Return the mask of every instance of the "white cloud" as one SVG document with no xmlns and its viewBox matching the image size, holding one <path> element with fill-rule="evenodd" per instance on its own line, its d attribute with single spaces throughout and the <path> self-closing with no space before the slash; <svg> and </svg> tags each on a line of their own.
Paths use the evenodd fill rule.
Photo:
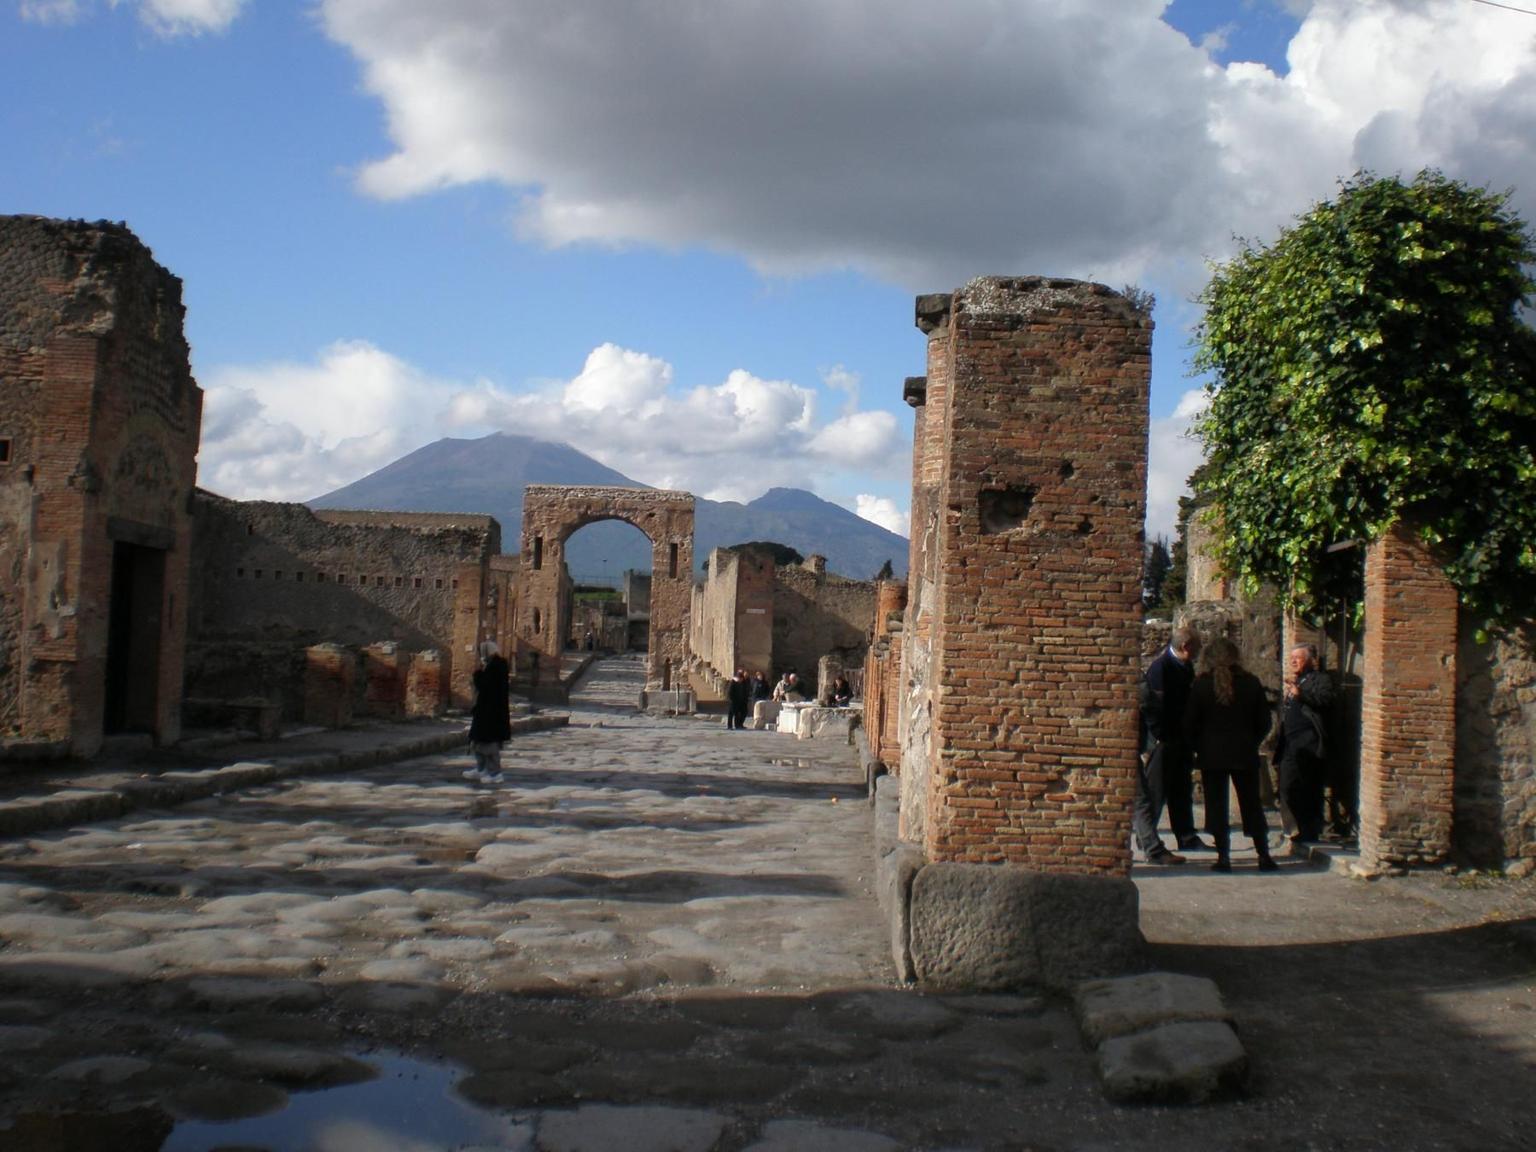
<svg viewBox="0 0 1536 1152">
<path fill-rule="evenodd" d="M 44 24 L 68 25 L 77 22 L 81 15 L 78 0 L 21 0 L 19 7 L 19 15 L 23 21 Z"/>
<path fill-rule="evenodd" d="M 359 186 L 376 197 L 405 197 L 475 181 L 502 183 L 516 198 L 520 233 L 546 243 L 694 245 L 738 253 L 774 273 L 850 267 L 927 290 L 946 290 L 979 273 L 1030 272 L 1087 276 L 1113 283 L 1199 274 L 1200 257 L 1228 251 L 1231 235 L 1265 236 L 1362 164 L 1388 171 L 1437 165 L 1474 182 L 1522 186 L 1526 213 L 1536 201 L 1536 44 L 1525 17 L 1455 0 L 1320 0 L 1307 6 L 1283 76 L 1251 62 L 1217 66 L 1208 45 L 1195 45 L 1161 20 L 1166 0 L 1086 0 L 1000 5 L 993 0 L 952 0 L 939 22 L 927 0 L 788 0 L 696 6 L 565 0 L 557 12 L 527 0 L 322 0 L 323 26 L 361 62 L 367 86 L 383 103 L 395 152 L 362 167 Z"/>
<path fill-rule="evenodd" d="M 141 0 L 138 13 L 142 21 L 161 36 L 198 35 L 207 32 L 223 32 L 235 21 L 247 0 Z"/>
<path fill-rule="evenodd" d="M 817 392 L 791 382 L 767 380 L 739 368 L 718 385 L 676 389 L 672 365 L 654 356 L 606 343 L 593 350 L 575 376 L 515 391 L 485 382 L 441 381 L 367 343 L 340 342 L 324 350 L 316 363 L 225 367 L 207 375 L 200 483 L 230 497 L 305 500 L 344 485 L 443 435 L 505 431 L 568 443 L 636 480 L 658 487 L 679 488 L 714 499 L 750 500 L 772 486 L 816 488 L 817 477 L 850 470 L 907 472 L 911 455 L 894 417 L 884 411 L 849 411 L 827 423 L 817 417 Z"/>
<path fill-rule="evenodd" d="M 856 511 L 859 516 L 888 530 L 903 536 L 907 535 L 909 524 L 909 514 L 892 499 L 859 493 L 856 497 Z"/>
<path fill-rule="evenodd" d="M 1203 390 L 1196 389 L 1184 392 L 1173 416 L 1150 421 L 1146 531 L 1149 540 L 1164 535 L 1171 543 L 1175 535 L 1179 498 L 1189 492 L 1188 480 L 1203 458 L 1201 444 L 1188 433 L 1194 421 L 1206 404 Z"/>
</svg>

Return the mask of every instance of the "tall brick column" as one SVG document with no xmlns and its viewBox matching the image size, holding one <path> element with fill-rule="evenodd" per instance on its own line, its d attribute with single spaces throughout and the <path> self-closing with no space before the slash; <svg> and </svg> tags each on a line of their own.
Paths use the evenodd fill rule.
<svg viewBox="0 0 1536 1152">
<path fill-rule="evenodd" d="M 1399 524 L 1367 551 L 1365 578 L 1364 684 L 1360 792 L 1361 820 L 1361 862 L 1368 868 L 1433 863 L 1445 860 L 1451 845 L 1453 800 L 1458 596 L 1435 558 L 1408 528 Z"/>
</svg>

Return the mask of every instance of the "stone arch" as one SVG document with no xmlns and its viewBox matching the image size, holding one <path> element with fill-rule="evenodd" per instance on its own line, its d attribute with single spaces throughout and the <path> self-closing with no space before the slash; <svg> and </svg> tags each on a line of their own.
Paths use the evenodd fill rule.
<svg viewBox="0 0 1536 1152">
<path fill-rule="evenodd" d="M 689 492 L 597 486 L 528 485 L 525 490 L 521 535 L 520 587 L 517 626 L 521 643 L 539 654 L 542 660 L 559 660 L 571 607 L 564 577 L 564 547 L 572 533 L 600 520 L 621 520 L 642 531 L 652 543 L 653 554 L 647 671 L 648 689 L 673 688 L 669 680 L 683 669 L 692 583 L 695 500 Z"/>
</svg>

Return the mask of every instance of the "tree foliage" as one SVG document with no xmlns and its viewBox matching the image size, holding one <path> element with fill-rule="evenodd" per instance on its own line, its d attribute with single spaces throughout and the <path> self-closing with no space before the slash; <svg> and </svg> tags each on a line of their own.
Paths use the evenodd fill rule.
<svg viewBox="0 0 1536 1152">
<path fill-rule="evenodd" d="M 1152 609 L 1161 606 L 1165 583 L 1172 566 L 1172 558 L 1166 537 L 1156 536 L 1145 548 L 1142 582 L 1142 599 L 1144 609 Z"/>
<path fill-rule="evenodd" d="M 1196 491 L 1216 509 L 1221 557 L 1229 572 L 1250 582 L 1271 581 L 1287 601 L 1304 611 L 1337 598 L 1350 572 L 1328 545 L 1375 539 L 1400 518 L 1436 546 L 1466 606 L 1492 620 L 1505 621 L 1532 610 L 1536 584 L 1536 336 L 1520 316 L 1534 285 L 1525 268 L 1536 254 L 1525 224 L 1499 196 L 1426 170 L 1409 183 L 1360 173 L 1331 201 L 1320 203 L 1265 248 L 1250 244 L 1215 273 L 1203 295 L 1195 365 L 1212 373 L 1207 410 L 1196 425 L 1209 459 Z"/>
</svg>

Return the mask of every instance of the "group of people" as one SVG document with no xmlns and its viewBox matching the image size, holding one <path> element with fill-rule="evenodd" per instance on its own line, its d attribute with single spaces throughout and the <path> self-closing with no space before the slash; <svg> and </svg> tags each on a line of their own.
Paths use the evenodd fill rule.
<svg viewBox="0 0 1536 1152">
<path fill-rule="evenodd" d="M 747 718 L 759 701 L 766 700 L 772 695 L 765 674 L 760 670 L 750 674 L 739 667 L 727 686 L 727 728 L 743 729 Z"/>
<path fill-rule="evenodd" d="M 1137 845 L 1149 865 L 1182 864 L 1186 858 L 1165 845 L 1156 828 L 1165 806 L 1178 851 L 1215 850 L 1214 871 L 1230 872 L 1229 786 L 1237 795 L 1243 833 L 1252 841 L 1261 871 L 1275 871 L 1262 795 L 1260 746 L 1274 725 L 1274 713 L 1261 681 L 1243 667 L 1234 643 L 1221 637 L 1204 646 L 1193 627 L 1179 626 L 1166 649 L 1146 668 L 1141 691 L 1142 752 L 1133 822 Z M 1326 715 L 1333 701 L 1333 681 L 1320 669 L 1315 646 L 1302 644 L 1289 651 L 1273 760 L 1279 775 L 1279 797 L 1295 826 L 1292 842 L 1303 843 L 1320 839 L 1324 825 Z M 1210 844 L 1201 839 L 1194 825 L 1193 771 L 1199 768 Z"/>
</svg>

